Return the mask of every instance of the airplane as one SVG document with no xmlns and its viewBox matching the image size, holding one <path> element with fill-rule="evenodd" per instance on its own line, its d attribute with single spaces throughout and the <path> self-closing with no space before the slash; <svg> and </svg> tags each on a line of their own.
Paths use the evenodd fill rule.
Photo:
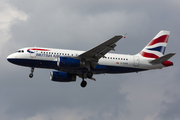
<svg viewBox="0 0 180 120">
<path fill-rule="evenodd" d="M 31 68 L 31 72 L 28 77 L 33 78 L 33 73 L 35 68 L 40 68 L 53 69 L 57 71 L 50 71 L 50 80 L 57 82 L 71 82 L 76 81 L 76 77 L 78 76 L 82 78 L 81 87 L 86 87 L 87 83 L 85 80 L 86 79 L 96 80 L 93 77 L 94 74 L 111 74 L 126 73 L 137 72 L 155 69 L 163 69 L 161 68 L 172 66 L 173 62 L 167 60 L 176 54 L 175 53 L 171 53 L 164 55 L 168 40 L 170 33 L 170 31 L 161 30 L 140 52 L 134 55 L 117 54 L 111 53 L 107 53 L 112 50 L 115 50 L 116 44 L 121 38 L 126 37 L 123 35 L 119 35 L 115 36 L 99 45 L 87 51 L 70 50 L 64 49 L 57 49 L 37 47 L 28 47 L 20 49 L 14 53 L 8 56 L 7 59 L 10 63 Z"/>
</svg>

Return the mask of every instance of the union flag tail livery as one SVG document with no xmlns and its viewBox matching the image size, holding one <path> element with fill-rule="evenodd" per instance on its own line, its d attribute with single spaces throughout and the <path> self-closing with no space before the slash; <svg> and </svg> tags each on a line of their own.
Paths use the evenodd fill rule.
<svg viewBox="0 0 180 120">
<path fill-rule="evenodd" d="M 147 44 L 141 52 L 135 55 L 116 54 L 112 53 L 107 53 L 112 50 L 115 50 L 116 44 L 120 39 L 125 36 L 120 35 L 116 36 L 93 48 L 87 51 L 70 50 L 62 49 L 43 48 L 37 47 L 30 47 L 19 49 L 17 52 L 10 55 L 7 58 L 8 61 L 14 64 L 32 68 L 31 69 L 31 72 L 28 77 L 32 78 L 33 76 L 34 68 L 39 68 L 54 69 L 55 71 L 50 72 L 50 80 L 58 82 L 71 82 L 76 81 L 76 76 L 82 78 L 81 87 L 85 87 L 88 83 L 84 79 L 89 79 L 96 80 L 93 77 L 94 74 L 102 74 L 109 73 L 113 74 L 122 73 L 138 72 L 143 71 L 154 69 L 159 69 L 173 65 L 173 62 L 167 61 L 176 53 L 171 53 L 164 55 L 170 33 L 171 32 L 162 30 Z"/>
<path fill-rule="evenodd" d="M 168 40 L 170 33 L 170 31 L 160 31 L 147 45 L 140 53 L 143 57 L 148 58 L 154 58 L 156 59 L 163 56 L 165 52 Z"/>
</svg>

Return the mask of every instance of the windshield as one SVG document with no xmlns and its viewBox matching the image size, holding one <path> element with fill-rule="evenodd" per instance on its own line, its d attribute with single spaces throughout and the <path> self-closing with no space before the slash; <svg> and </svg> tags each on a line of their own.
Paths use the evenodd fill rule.
<svg viewBox="0 0 180 120">
<path fill-rule="evenodd" d="M 15 52 L 21 53 L 24 53 L 24 50 L 19 50 Z"/>
</svg>

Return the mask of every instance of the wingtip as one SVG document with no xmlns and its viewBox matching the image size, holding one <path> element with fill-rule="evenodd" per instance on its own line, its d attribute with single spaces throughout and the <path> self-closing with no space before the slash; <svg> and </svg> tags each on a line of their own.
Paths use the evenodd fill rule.
<svg viewBox="0 0 180 120">
<path fill-rule="evenodd" d="M 116 35 L 115 37 L 119 38 L 120 39 L 124 36 L 120 35 Z"/>
<path fill-rule="evenodd" d="M 123 38 L 126 38 L 126 34 L 127 34 L 126 32 L 123 36 Z"/>
</svg>

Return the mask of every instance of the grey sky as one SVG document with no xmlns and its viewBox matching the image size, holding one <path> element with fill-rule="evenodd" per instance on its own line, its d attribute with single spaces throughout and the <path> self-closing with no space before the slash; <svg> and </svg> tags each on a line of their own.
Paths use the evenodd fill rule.
<svg viewBox="0 0 180 120">
<path fill-rule="evenodd" d="M 99 119 L 110 120 L 110 119 L 117 120 L 121 119 L 126 120 L 178 120 L 180 119 L 180 95 L 179 54 L 180 49 L 179 45 L 180 17 L 179 9 L 180 2 L 177 0 L 166 1 L 168 0 L 151 0 L 122 1 L 114 0 L 108 1 L 101 0 L 97 1 L 93 0 L 89 1 L 77 0 L 52 0 L 50 1 L 36 0 L 27 1 L 23 0 L 0 0 L 0 49 L 1 61 L 0 65 L 1 69 L 0 90 L 0 119 L 7 120 L 55 120 L 60 118 L 70 120 L 78 119 L 81 120 L 95 120 Z M 171 32 L 167 48 L 165 53 L 176 53 L 176 55 L 170 60 L 174 62 L 174 66 L 160 70 L 155 70 L 138 73 L 111 75 L 96 75 L 97 82 L 89 80 L 86 88 L 82 89 L 80 86 L 81 79 L 79 77 L 75 83 L 59 83 L 50 81 L 49 76 L 49 72 L 54 70 L 35 69 L 33 80 L 29 78 L 30 68 L 22 67 L 13 65 L 7 62 L 6 57 L 20 48 L 32 46 L 83 50 L 87 50 L 101 43 L 115 35 L 128 33 L 126 39 L 121 39 L 117 44 L 115 53 L 134 54 L 138 53 L 160 30 L 170 30 Z"/>
</svg>

